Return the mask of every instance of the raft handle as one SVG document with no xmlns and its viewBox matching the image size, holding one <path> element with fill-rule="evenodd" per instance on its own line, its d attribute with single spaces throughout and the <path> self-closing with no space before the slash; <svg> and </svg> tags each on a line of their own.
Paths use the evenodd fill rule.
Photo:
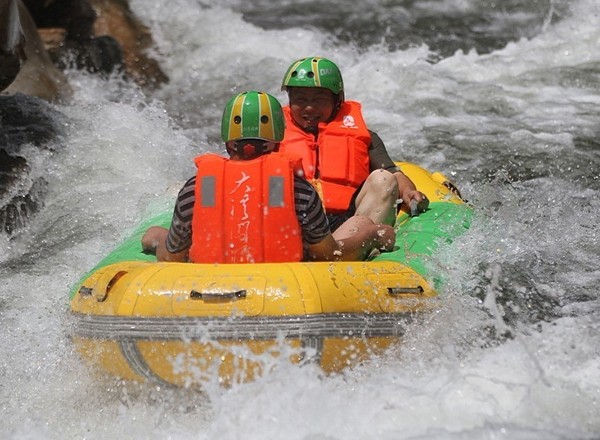
<svg viewBox="0 0 600 440">
<path fill-rule="evenodd" d="M 93 290 L 94 289 L 83 286 L 81 286 L 79 290 L 80 295 L 85 296 L 91 296 L 93 292 Z"/>
<path fill-rule="evenodd" d="M 416 286 L 418 287 L 389 287 L 387 288 L 388 292 L 388 294 L 392 295 L 411 294 L 421 294 L 425 291 L 424 290 L 421 286 Z"/>
<path fill-rule="evenodd" d="M 119 271 L 111 277 L 109 281 L 104 286 L 104 280 L 112 274 L 106 273 L 101 276 L 99 281 L 92 287 L 81 286 L 78 291 L 81 296 L 87 298 L 93 296 L 99 302 L 105 301 L 110 291 L 121 277 L 122 277 L 128 273 L 127 271 Z"/>
<path fill-rule="evenodd" d="M 247 291 L 245 289 L 241 290 L 228 292 L 200 292 L 193 289 L 190 293 L 190 298 L 195 299 L 199 299 L 209 301 L 229 300 L 239 298 L 245 298 L 247 295 Z"/>
<path fill-rule="evenodd" d="M 418 203 L 415 199 L 411 200 L 410 205 L 410 216 L 413 217 L 417 216 L 421 213 L 426 212 L 429 206 L 429 201 L 426 196 L 419 202 Z"/>
</svg>

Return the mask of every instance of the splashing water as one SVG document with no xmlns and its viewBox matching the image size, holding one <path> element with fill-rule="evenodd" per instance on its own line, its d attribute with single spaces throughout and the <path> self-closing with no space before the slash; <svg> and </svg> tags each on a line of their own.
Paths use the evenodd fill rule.
<svg viewBox="0 0 600 440">
<path fill-rule="evenodd" d="M 3 330 L 0 347 L 0 398 L 3 416 L 0 437 L 18 439 L 98 438 L 249 439 L 396 439 L 437 438 L 593 439 L 599 437 L 600 361 L 598 230 L 600 206 L 600 131 L 600 54 L 598 50 L 600 8 L 595 0 L 490 2 L 484 0 L 405 2 L 398 4 L 373 0 L 356 7 L 339 1 L 323 2 L 196 2 L 189 0 L 150 2 L 135 0 L 130 5 L 151 27 L 170 83 L 150 96 L 116 77 L 106 81 L 69 71 L 76 102 L 58 109 L 66 116 L 64 140 L 52 153 L 26 152 L 48 184 L 45 205 L 25 231 L 13 240 L 0 235 L 0 318 Z M 437 264 L 447 281 L 440 293 L 438 310 L 411 325 L 402 344 L 343 375 L 327 377 L 313 365 L 298 367 L 283 361 L 271 365 L 270 373 L 254 382 L 224 389 L 210 379 L 202 392 L 126 383 L 97 375 L 82 364 L 69 341 L 68 292 L 75 281 L 120 242 L 148 214 L 169 209 L 181 184 L 194 172 L 192 157 L 207 151 L 220 152 L 219 125 L 221 109 L 231 94 L 247 89 L 263 89 L 286 101 L 278 86 L 290 61 L 313 53 L 336 60 L 344 76 L 347 98 L 361 100 L 369 126 L 380 134 L 393 158 L 411 161 L 450 176 L 476 209 L 472 227 L 461 239 L 441 250 Z"/>
</svg>

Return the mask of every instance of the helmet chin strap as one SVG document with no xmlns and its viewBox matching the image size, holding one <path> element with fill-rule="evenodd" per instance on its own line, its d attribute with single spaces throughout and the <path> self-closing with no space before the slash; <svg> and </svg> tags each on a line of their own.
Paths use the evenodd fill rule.
<svg viewBox="0 0 600 440">
<path fill-rule="evenodd" d="M 327 121 L 327 122 L 331 122 L 337 115 L 344 101 L 344 92 L 342 91 L 338 94 L 333 96 L 335 96 L 334 108 L 330 116 Z"/>
</svg>

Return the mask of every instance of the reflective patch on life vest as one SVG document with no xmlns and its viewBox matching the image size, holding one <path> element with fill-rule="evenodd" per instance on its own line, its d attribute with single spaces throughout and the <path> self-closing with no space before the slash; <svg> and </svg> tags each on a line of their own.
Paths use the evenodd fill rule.
<svg viewBox="0 0 600 440">
<path fill-rule="evenodd" d="M 270 207 L 281 207 L 285 206 L 284 199 L 284 176 L 269 176 L 269 188 L 268 203 Z"/>
<path fill-rule="evenodd" d="M 202 176 L 201 199 L 201 206 L 206 207 L 216 207 L 215 195 L 216 191 L 215 190 L 215 176 Z"/>
</svg>

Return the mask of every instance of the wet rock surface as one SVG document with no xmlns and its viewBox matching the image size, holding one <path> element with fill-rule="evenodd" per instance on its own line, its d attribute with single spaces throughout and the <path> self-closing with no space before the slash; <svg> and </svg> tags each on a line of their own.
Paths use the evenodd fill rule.
<svg viewBox="0 0 600 440">
<path fill-rule="evenodd" d="M 32 150 L 55 150 L 63 131 L 65 116 L 43 100 L 22 94 L 7 96 L 0 96 L 0 233 L 14 235 L 28 224 L 29 219 L 42 207 L 47 184 L 43 176 L 33 176 L 28 158 Z"/>
</svg>

